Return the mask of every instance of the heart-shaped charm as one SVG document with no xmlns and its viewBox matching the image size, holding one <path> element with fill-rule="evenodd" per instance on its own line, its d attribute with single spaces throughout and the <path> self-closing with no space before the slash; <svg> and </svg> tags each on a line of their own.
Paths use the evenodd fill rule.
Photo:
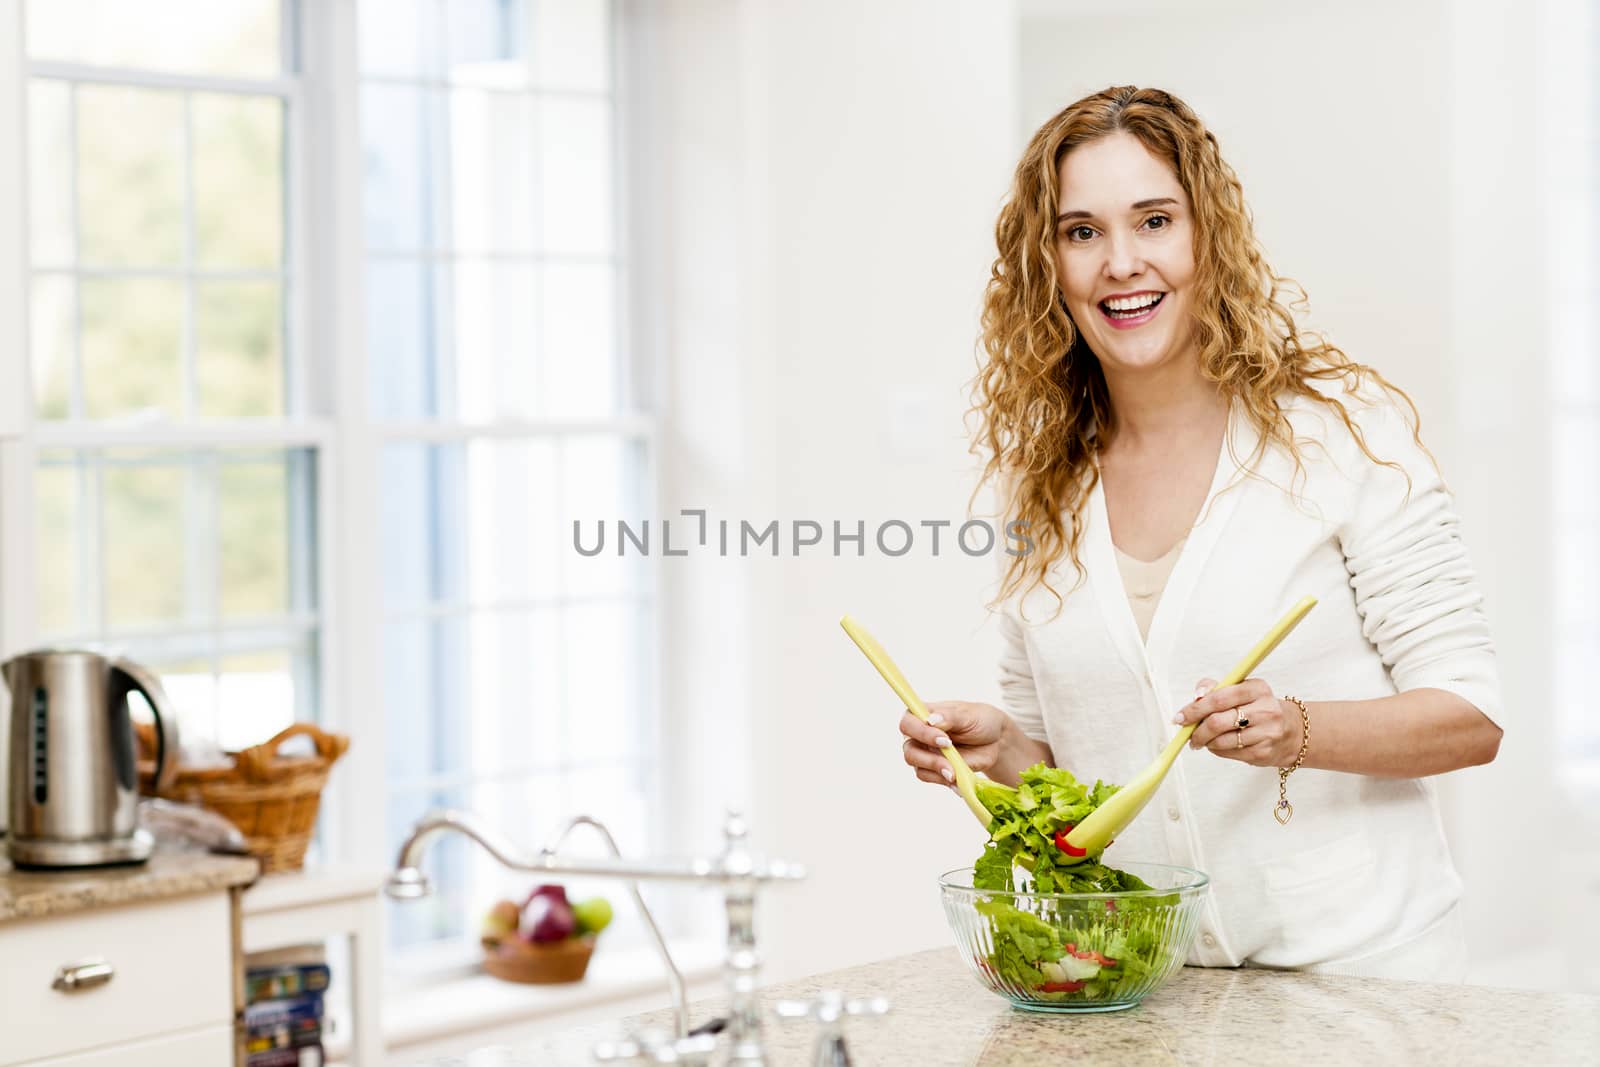
<svg viewBox="0 0 1600 1067">
<path fill-rule="evenodd" d="M 1290 803 L 1286 799 L 1282 799 L 1275 807 L 1273 812 L 1274 816 L 1281 825 L 1287 824 L 1293 813 L 1293 809 Z"/>
</svg>

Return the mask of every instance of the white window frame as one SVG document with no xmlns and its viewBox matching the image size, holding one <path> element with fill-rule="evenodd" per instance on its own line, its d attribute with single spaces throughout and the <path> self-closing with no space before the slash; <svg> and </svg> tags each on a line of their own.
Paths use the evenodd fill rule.
<svg viewBox="0 0 1600 1067">
<path fill-rule="evenodd" d="M 308 387 L 319 365 L 318 351 L 308 347 L 304 295 L 309 291 L 306 218 L 300 207 L 308 184 L 308 159 L 303 132 L 306 110 L 301 78 L 293 72 L 298 0 L 284 0 L 281 9 L 286 71 L 277 76 L 246 79 L 93 66 L 29 58 L 26 53 L 25 0 L 0 0 L 0 25 L 12 28 L 0 36 L 0 144 L 11 147 L 0 175 L 0 247 L 11 250 L 0 265 L 0 307 L 12 328 L 0 345 L 12 355 L 0 363 L 0 512 L 0 587 L 6 591 L 0 609 L 0 648 L 8 654 L 41 642 L 33 561 L 36 557 L 34 479 L 40 450 L 102 449 L 124 447 L 188 450 L 215 455 L 238 449 L 311 452 L 320 471 L 328 463 L 334 423 L 311 404 Z M 33 77 L 85 84 L 277 98 L 283 105 L 285 260 L 277 271 L 250 272 L 250 276 L 275 277 L 282 283 L 286 410 L 295 414 L 277 418 L 210 419 L 133 425 L 73 418 L 44 420 L 33 417 L 28 286 L 32 276 L 27 209 L 27 98 Z M 309 617 L 297 613 L 246 623 L 241 629 L 286 633 L 319 630 L 316 707 L 332 692 L 323 597 Z M 186 280 L 228 273 L 204 271 L 191 262 L 171 271 L 139 270 L 102 272 L 143 276 L 167 274 Z M 329 503 L 326 478 L 319 475 L 311 503 L 319 532 L 327 528 L 322 513 Z M 194 341 L 191 330 L 184 340 L 183 373 L 192 400 Z M 319 593 L 329 568 L 325 537 L 315 550 Z M 234 628 L 218 620 L 200 629 L 213 633 Z M 192 245 L 192 200 L 186 202 L 188 240 Z M 74 361 L 74 393 L 80 393 L 81 365 Z M 154 633 L 190 631 L 192 626 L 155 628 Z"/>
</svg>

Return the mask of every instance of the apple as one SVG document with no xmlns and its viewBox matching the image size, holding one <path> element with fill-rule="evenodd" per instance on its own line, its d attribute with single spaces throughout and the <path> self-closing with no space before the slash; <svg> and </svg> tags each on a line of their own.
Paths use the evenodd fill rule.
<svg viewBox="0 0 1600 1067">
<path fill-rule="evenodd" d="M 522 910 L 518 927 L 518 935 L 525 941 L 542 944 L 563 940 L 574 935 L 577 929 L 577 922 L 572 909 L 565 899 L 563 893 L 559 899 L 553 895 L 534 895 Z"/>
<path fill-rule="evenodd" d="M 520 921 L 521 910 L 515 901 L 502 899 L 494 904 L 483 920 L 481 935 L 484 940 L 494 941 L 509 937 L 517 932 Z"/>
<path fill-rule="evenodd" d="M 613 918 L 613 907 L 604 897 L 594 897 L 578 902 L 572 909 L 580 932 L 587 934 L 597 934 L 606 928 Z"/>
</svg>

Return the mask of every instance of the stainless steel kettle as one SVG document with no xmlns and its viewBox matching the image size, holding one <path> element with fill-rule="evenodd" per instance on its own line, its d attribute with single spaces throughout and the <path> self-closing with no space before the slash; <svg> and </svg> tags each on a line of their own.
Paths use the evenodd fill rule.
<svg viewBox="0 0 1600 1067">
<path fill-rule="evenodd" d="M 141 691 L 156 716 L 156 775 L 158 788 L 169 785 L 178 767 L 177 725 L 159 681 L 152 672 L 132 662 L 81 650 L 45 650 L 26 653 L 6 661 L 0 668 L 11 695 L 8 790 L 9 854 L 15 865 L 30 867 L 73 867 L 144 861 L 150 854 L 153 838 L 137 824 L 138 795 L 133 735 L 127 702 L 130 691 Z"/>
</svg>

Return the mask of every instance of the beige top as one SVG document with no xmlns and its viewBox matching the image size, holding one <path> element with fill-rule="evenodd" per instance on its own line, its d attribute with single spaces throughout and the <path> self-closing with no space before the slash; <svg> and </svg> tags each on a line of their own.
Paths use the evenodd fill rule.
<svg viewBox="0 0 1600 1067">
<path fill-rule="evenodd" d="M 1150 625 L 1162 592 L 1185 541 L 1184 537 L 1164 555 L 1155 561 L 1138 560 L 1117 548 L 1115 554 L 1123 586 L 1126 593 L 1142 639 L 1147 639 Z"/>
</svg>

